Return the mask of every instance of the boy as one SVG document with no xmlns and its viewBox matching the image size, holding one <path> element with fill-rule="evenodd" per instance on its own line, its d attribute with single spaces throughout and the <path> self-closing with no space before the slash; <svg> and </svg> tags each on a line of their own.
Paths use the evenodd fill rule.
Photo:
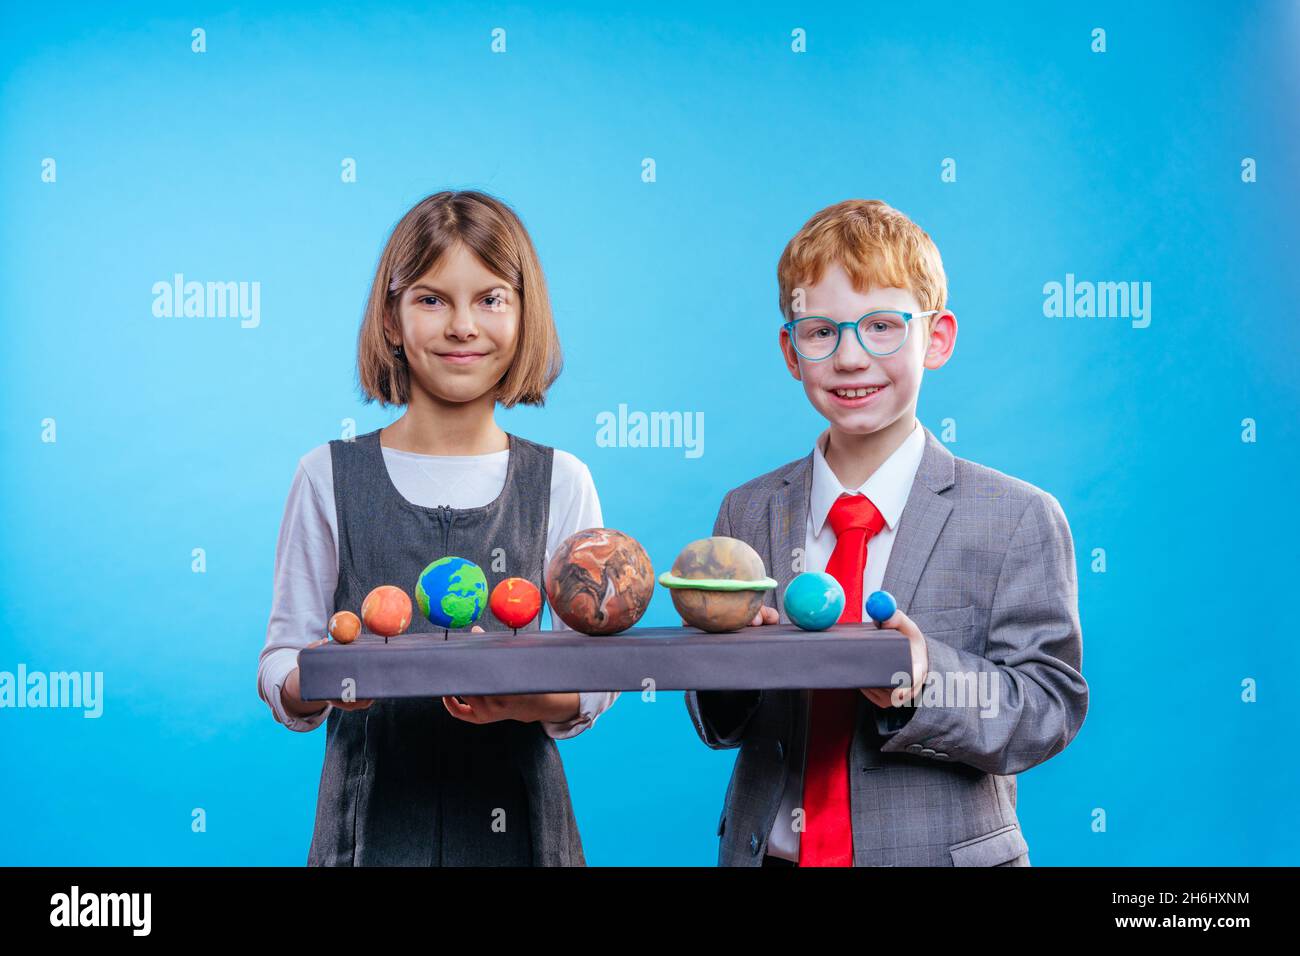
<svg viewBox="0 0 1300 956">
<path fill-rule="evenodd" d="M 941 368 L 954 352 L 958 322 L 946 305 L 946 278 L 937 248 L 925 231 L 881 201 L 848 200 L 815 214 L 788 244 L 778 264 L 780 304 L 786 319 L 778 338 L 788 369 L 829 425 L 808 455 L 743 484 L 725 495 L 712 533 L 744 539 L 760 553 L 780 586 L 767 596 L 754 625 L 789 619 L 779 610 L 787 583 L 800 571 L 828 571 L 844 586 L 847 599 L 841 622 L 862 621 L 865 596 L 881 588 L 894 594 L 900 609 L 883 625 L 908 637 L 912 652 L 912 683 L 890 689 L 686 693 L 687 705 L 699 736 L 712 748 L 740 748 L 719 826 L 719 865 L 761 866 L 1031 865 L 1015 811 L 1016 775 L 1059 753 L 1076 736 L 1087 711 L 1072 536 L 1056 498 L 1025 482 L 955 456 L 914 418 L 923 370 Z"/>
</svg>

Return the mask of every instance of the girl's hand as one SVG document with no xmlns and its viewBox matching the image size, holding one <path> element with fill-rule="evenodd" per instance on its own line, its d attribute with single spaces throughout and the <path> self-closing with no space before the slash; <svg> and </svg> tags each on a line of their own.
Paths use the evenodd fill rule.
<svg viewBox="0 0 1300 956">
<path fill-rule="evenodd" d="M 442 698 L 447 711 L 459 719 L 472 723 L 483 724 L 509 719 L 525 722 L 543 721 L 560 722 L 570 719 L 577 715 L 579 707 L 579 696 L 576 692 L 502 695 L 468 695 L 446 696 Z"/>
<path fill-rule="evenodd" d="M 561 722 L 569 720 L 578 714 L 580 699 L 576 692 L 504 695 L 468 695 L 446 696 L 442 698 L 445 707 L 452 716 L 470 723 L 482 724 L 511 719 L 526 723 L 536 721 Z"/>
<path fill-rule="evenodd" d="M 576 716 L 580 705 L 578 693 L 495 695 L 464 695 L 446 696 L 442 698 L 445 707 L 452 716 L 470 723 L 482 724 L 511 719 L 522 722 L 545 721 L 560 722 Z M 482 627 L 476 625 L 471 628 L 471 633 L 485 633 Z"/>
<path fill-rule="evenodd" d="M 281 689 L 281 699 L 289 713 L 300 718 L 314 716 L 324 709 L 325 702 L 340 709 L 349 711 L 366 709 L 372 705 L 374 699 L 362 699 L 351 701 L 338 700 L 318 701 L 303 701 L 300 695 L 299 673 L 298 668 L 293 668 Z M 326 644 L 329 639 L 325 638 L 310 643 L 305 647 L 312 648 Z"/>
</svg>

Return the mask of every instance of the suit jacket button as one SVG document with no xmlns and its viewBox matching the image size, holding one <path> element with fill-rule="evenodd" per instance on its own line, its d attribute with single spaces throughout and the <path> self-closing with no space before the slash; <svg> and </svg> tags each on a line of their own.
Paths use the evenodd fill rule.
<svg viewBox="0 0 1300 956">
<path fill-rule="evenodd" d="M 757 833 L 751 833 L 750 843 L 750 847 L 752 855 L 757 855 L 760 847 L 760 841 Z"/>
<path fill-rule="evenodd" d="M 949 759 L 949 755 L 945 753 L 940 752 L 936 752 L 934 755 L 935 758 L 941 760 L 945 760 Z"/>
<path fill-rule="evenodd" d="M 783 760 L 784 752 L 783 745 L 781 741 L 776 741 L 776 753 L 778 760 Z"/>
<path fill-rule="evenodd" d="M 921 755 L 928 757 L 935 756 L 936 752 L 930 748 L 925 748 L 921 750 Z"/>
<path fill-rule="evenodd" d="M 911 753 L 920 753 L 923 749 L 920 744 L 912 744 L 907 747 L 906 750 Z"/>
</svg>

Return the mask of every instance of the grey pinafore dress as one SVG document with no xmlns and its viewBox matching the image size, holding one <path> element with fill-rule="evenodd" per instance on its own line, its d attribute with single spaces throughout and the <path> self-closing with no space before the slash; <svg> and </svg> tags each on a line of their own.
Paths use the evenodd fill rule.
<svg viewBox="0 0 1300 956">
<path fill-rule="evenodd" d="M 377 699 L 368 709 L 350 711 L 334 708 L 327 719 L 327 739 L 308 865 L 509 866 L 586 864 L 556 743 L 539 724 L 508 720 L 476 726 L 450 716 L 440 698 Z M 365 595 L 381 584 L 395 584 L 412 595 L 419 571 L 440 556 L 457 555 L 477 563 L 486 573 L 489 590 L 505 577 L 524 577 L 541 587 L 547 531 L 553 449 L 510 434 L 506 482 L 500 496 L 483 508 L 420 507 L 404 498 L 389 478 L 377 429 L 350 441 L 330 441 L 339 542 L 339 577 L 333 609 L 359 611 Z M 408 632 L 444 632 L 417 613 Z M 486 631 L 506 629 L 486 610 L 479 623 Z"/>
</svg>

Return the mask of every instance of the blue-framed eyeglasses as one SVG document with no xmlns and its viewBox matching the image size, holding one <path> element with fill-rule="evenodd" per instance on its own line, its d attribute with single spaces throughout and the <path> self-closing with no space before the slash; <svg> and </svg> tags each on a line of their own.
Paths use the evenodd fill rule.
<svg viewBox="0 0 1300 956">
<path fill-rule="evenodd" d="M 912 319 L 938 314 L 938 310 L 915 313 L 892 310 L 876 310 L 860 317 L 856 322 L 838 322 L 825 316 L 806 316 L 783 324 L 798 355 L 808 361 L 820 361 L 831 357 L 839 346 L 843 329 L 852 327 L 862 349 L 875 356 L 882 357 L 898 351 L 906 341 Z"/>
</svg>

